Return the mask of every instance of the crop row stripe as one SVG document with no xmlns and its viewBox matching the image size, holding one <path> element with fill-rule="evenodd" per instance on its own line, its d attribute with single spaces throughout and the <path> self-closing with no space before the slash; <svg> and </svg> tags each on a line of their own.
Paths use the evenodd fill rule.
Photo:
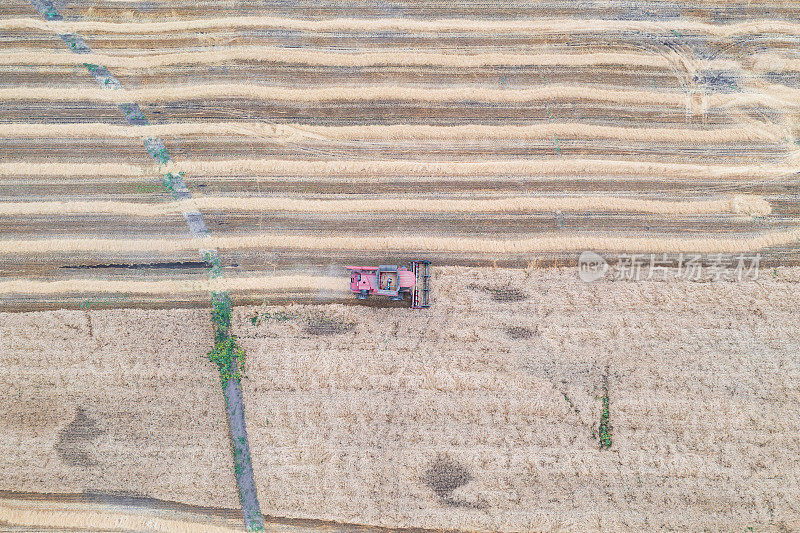
<svg viewBox="0 0 800 533">
<path fill-rule="evenodd" d="M 782 140 L 781 132 L 766 127 L 752 127 L 744 126 L 709 129 L 669 128 L 637 128 L 574 123 L 547 123 L 518 126 L 512 125 L 495 126 L 478 124 L 447 126 L 420 125 L 416 124 L 345 126 L 323 126 L 296 124 L 280 124 L 257 122 L 181 122 L 158 125 L 130 126 L 103 123 L 54 123 L 50 124 L 30 123 L 0 123 L 0 138 L 103 138 L 122 137 L 126 138 L 212 136 L 235 136 L 268 138 L 283 142 L 302 140 L 340 141 L 339 140 L 496 140 L 513 139 L 534 140 L 558 138 L 563 139 L 606 139 L 639 142 L 701 143 L 715 144 L 738 142 L 778 142 Z"/>
<path fill-rule="evenodd" d="M 519 239 L 496 239 L 407 235 L 373 236 L 367 239 L 356 236 L 330 236 L 267 234 L 257 234 L 246 236 L 212 236 L 204 238 L 168 239 L 119 239 L 71 238 L 20 240 L 14 239 L 0 240 L 0 253 L 8 254 L 77 253 L 170 253 L 209 248 L 220 250 L 251 249 L 271 250 L 276 249 L 336 251 L 346 250 L 352 253 L 361 251 L 400 252 L 506 254 L 592 250 L 638 253 L 740 253 L 751 252 L 774 246 L 784 246 L 800 240 L 800 226 L 786 230 L 779 230 L 746 237 L 613 237 L 597 235 L 571 235 L 555 234 Z"/>
<path fill-rule="evenodd" d="M 97 292 L 112 293 L 155 294 L 190 293 L 217 291 L 270 291 L 293 292 L 319 291 L 344 292 L 347 287 L 343 283 L 342 278 L 306 276 L 272 276 L 181 280 L 138 281 L 126 280 L 74 279 L 69 280 L 43 281 L 23 279 L 0 281 L 0 294 L 55 294 Z"/>
<path fill-rule="evenodd" d="M 484 199 L 328 199 L 322 200 L 273 197 L 201 197 L 166 203 L 143 203 L 103 201 L 4 202 L 0 204 L 0 216 L 41 215 L 55 215 L 65 213 L 94 214 L 113 214 L 144 217 L 153 217 L 192 211 L 297 212 L 320 213 L 359 213 L 363 212 L 384 213 L 412 212 L 417 213 L 519 213 L 557 211 L 580 212 L 594 212 L 673 214 L 741 214 L 753 216 L 767 216 L 771 211 L 771 205 L 761 197 L 738 195 L 728 198 L 691 201 L 672 201 L 600 196 L 560 197 L 519 197 Z"/>
<path fill-rule="evenodd" d="M 229 175 L 273 175 L 280 179 L 293 175 L 305 177 L 313 176 L 320 181 L 332 180 L 339 176 L 345 176 L 352 180 L 375 180 L 379 176 L 386 176 L 392 179 L 421 178 L 443 178 L 451 179 L 499 176 L 531 177 L 536 176 L 568 176 L 574 179 L 585 179 L 590 177 L 629 176 L 723 179 L 749 178 L 778 179 L 796 174 L 798 170 L 797 164 L 776 165 L 705 165 L 690 163 L 674 163 L 589 159 L 543 159 L 537 160 L 460 161 L 356 160 L 305 161 L 301 160 L 249 160 L 189 161 L 149 167 L 120 163 L 0 163 L 0 177 L 56 175 L 61 176 L 143 176 L 154 172 L 183 171 L 196 175 L 212 176 Z"/>
<path fill-rule="evenodd" d="M 253 16 L 189 20 L 132 22 L 87 21 L 46 21 L 30 18 L 12 18 L 0 20 L 0 30 L 40 30 L 61 33 L 114 33 L 147 34 L 182 31 L 195 31 L 217 29 L 248 29 L 271 28 L 315 32 L 382 32 L 389 31 L 431 33 L 451 32 L 552 34 L 638 31 L 660 33 L 678 32 L 704 34 L 721 37 L 758 34 L 777 34 L 800 35 L 800 23 L 766 19 L 730 24 L 714 24 L 688 20 L 662 21 L 609 20 L 603 19 L 527 19 L 507 20 L 445 19 L 423 20 L 392 18 L 363 19 L 343 18 L 316 20 Z"/>
<path fill-rule="evenodd" d="M 407 86 L 321 86 L 305 88 L 234 84 L 201 84 L 197 85 L 168 85 L 109 91 L 97 88 L 80 88 L 56 91 L 48 87 L 0 87 L 0 101 L 93 101 L 119 104 L 133 101 L 150 103 L 223 98 L 239 98 L 311 103 L 316 102 L 352 102 L 379 100 L 419 102 L 488 102 L 521 103 L 543 101 L 571 101 L 584 100 L 636 105 L 667 105 L 686 107 L 690 101 L 686 93 L 633 90 L 610 89 L 588 86 L 547 85 L 522 89 L 501 89 L 472 87 L 434 88 Z M 730 95 L 710 95 L 712 103 L 725 104 L 731 101 Z"/>
<path fill-rule="evenodd" d="M 338 67 L 358 67 L 394 65 L 403 66 L 439 66 L 461 68 L 480 67 L 493 65 L 506 66 L 550 66 L 573 67 L 608 66 L 643 67 L 670 69 L 681 63 L 679 57 L 644 53 L 602 52 L 579 54 L 554 53 L 550 54 L 493 53 L 459 54 L 421 51 L 412 49 L 396 49 L 377 51 L 332 52 L 321 50 L 259 46 L 216 48 L 204 50 L 150 54 L 105 54 L 95 53 L 77 54 L 58 52 L 44 54 L 39 51 L 5 51 L 0 59 L 3 65 L 80 65 L 84 63 L 103 65 L 108 68 L 145 69 L 178 65 L 201 65 L 227 63 L 240 61 Z M 735 69 L 739 67 L 738 63 L 725 60 L 705 60 L 697 62 L 693 69 Z"/>
<path fill-rule="evenodd" d="M 707 109 L 740 106 L 759 106 L 783 109 L 800 107 L 800 89 L 789 88 L 779 89 L 774 88 L 768 93 L 756 92 L 702 95 L 683 92 L 606 89 L 594 86 L 570 85 L 545 85 L 521 89 L 504 89 L 473 87 L 434 88 L 410 86 L 330 86 L 302 88 L 233 84 L 201 84 L 160 86 L 121 90 L 108 90 L 80 87 L 73 90 L 56 90 L 46 87 L 0 87 L 0 101 L 40 101 L 45 102 L 68 101 L 89 101 L 122 104 L 134 101 L 147 103 L 180 102 L 191 100 L 230 99 L 246 99 L 295 103 L 394 101 L 426 103 L 462 103 L 467 102 L 521 104 L 535 102 L 599 102 L 621 105 L 649 105 L 663 107 L 672 106 L 696 113 Z"/>
</svg>

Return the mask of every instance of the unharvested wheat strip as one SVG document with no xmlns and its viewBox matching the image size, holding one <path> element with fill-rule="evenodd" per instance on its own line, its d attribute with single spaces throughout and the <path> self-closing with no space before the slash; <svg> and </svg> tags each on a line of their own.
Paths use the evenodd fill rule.
<svg viewBox="0 0 800 533">
<path fill-rule="evenodd" d="M 800 59 L 793 57 L 788 57 L 772 53 L 766 54 L 759 54 L 751 58 L 752 62 L 752 70 L 759 73 L 772 72 L 800 72 Z"/>
<path fill-rule="evenodd" d="M 603 89 L 599 87 L 566 85 L 550 85 L 524 89 L 498 89 L 471 87 L 445 88 L 425 88 L 409 86 L 333 86 L 298 89 L 283 87 L 231 84 L 203 84 L 199 85 L 162 86 L 124 90 L 105 90 L 98 88 L 81 88 L 58 90 L 42 87 L 24 87 L 0 88 L 0 101 L 92 101 L 117 104 L 133 102 L 152 103 L 228 98 L 311 103 L 330 102 L 395 101 L 433 103 L 472 102 L 505 103 L 524 103 L 545 101 L 596 102 L 623 105 L 637 105 L 672 106 L 699 113 L 702 102 L 706 110 L 711 108 L 756 105 L 772 108 L 799 108 L 800 102 L 795 93 L 787 92 L 779 95 L 758 93 L 714 94 L 705 96 L 703 102 L 695 100 L 687 93 L 679 92 Z"/>
<path fill-rule="evenodd" d="M 52 88 L 38 87 L 0 88 L 0 101 L 92 101 L 118 104 L 131 102 L 152 103 L 229 98 L 312 103 L 325 102 L 354 102 L 378 100 L 435 103 L 465 102 L 522 103 L 545 101 L 570 101 L 608 102 L 609 104 L 671 106 L 699 112 L 701 103 L 686 93 L 678 92 L 607 89 L 589 86 L 550 85 L 524 89 L 498 89 L 471 87 L 445 88 L 425 88 L 409 86 L 333 86 L 298 89 L 283 87 L 231 84 L 203 84 L 199 85 L 163 86 L 123 90 L 105 90 L 98 88 L 78 88 L 59 91 Z M 789 94 L 783 97 L 758 93 L 712 94 L 704 97 L 705 108 L 760 105 L 764 107 L 791 108 L 800 107 L 800 101 Z"/>
<path fill-rule="evenodd" d="M 728 94 L 725 101 L 719 100 L 715 101 L 712 106 L 724 109 L 738 107 L 759 106 L 768 108 L 796 110 L 800 105 L 800 89 L 771 83 L 754 76 L 744 77 L 741 85 L 745 92 Z"/>
<path fill-rule="evenodd" d="M 519 33 L 565 33 L 635 31 L 667 33 L 672 31 L 698 33 L 724 37 L 753 34 L 779 34 L 800 35 L 800 24 L 776 20 L 761 20 L 731 24 L 714 24 L 685 20 L 657 22 L 649 21 L 589 19 L 487 20 L 465 19 L 448 19 L 420 20 L 393 18 L 364 19 L 342 18 L 322 20 L 311 20 L 271 17 L 246 16 L 209 19 L 170 21 L 124 22 L 88 21 L 65 21 L 51 22 L 30 18 L 16 18 L 0 20 L 0 29 L 36 29 L 61 33 L 84 33 L 88 32 L 140 34 L 217 29 L 275 28 L 302 31 L 325 32 L 367 32 L 392 31 L 429 33 L 436 32 Z"/>
<path fill-rule="evenodd" d="M 354 67 L 396 65 L 401 66 L 440 66 L 461 68 L 478 67 L 491 65 L 510 66 L 552 66 L 575 67 L 606 66 L 645 67 L 671 69 L 677 64 L 667 56 L 641 53 L 621 53 L 603 52 L 580 54 L 523 54 L 499 53 L 455 54 L 399 49 L 376 52 L 360 51 L 340 53 L 296 48 L 262 47 L 239 47 L 223 49 L 216 47 L 214 49 L 156 54 L 139 54 L 135 55 L 57 52 L 43 53 L 39 51 L 4 51 L 1 61 L 5 65 L 80 65 L 85 63 L 102 65 L 110 68 L 147 69 L 166 66 L 218 64 L 239 61 L 299 64 L 336 67 Z M 731 61 L 714 60 L 697 62 L 697 68 L 738 68 L 739 64 Z"/>
<path fill-rule="evenodd" d="M 95 292 L 116 292 L 140 294 L 157 294 L 190 293 L 216 291 L 260 291 L 303 292 L 312 291 L 345 292 L 341 277 L 291 276 L 243 277 L 237 278 L 218 278 L 211 280 L 170 280 L 148 281 L 114 280 L 81 279 L 50 281 L 40 281 L 23 279 L 6 281 L 0 281 L 0 294 L 22 293 L 29 294 L 53 294 Z"/>
<path fill-rule="evenodd" d="M 798 170 L 796 165 L 700 165 L 696 164 L 584 159 L 552 159 L 548 160 L 510 160 L 471 162 L 457 161 L 357 160 L 315 161 L 291 160 L 237 160 L 173 162 L 167 165 L 146 167 L 117 163 L 0 163 L 0 177 L 35 176 L 49 175 L 58 176 L 93 176 L 104 177 L 162 175 L 167 172 L 185 171 L 195 175 L 209 176 L 266 174 L 282 180 L 289 176 L 314 177 L 315 181 L 333 181 L 346 177 L 350 180 L 377 180 L 383 176 L 402 180 L 410 178 L 459 180 L 490 176 L 544 177 L 565 176 L 575 179 L 589 179 L 593 176 L 608 179 L 630 176 L 666 177 L 690 179 L 714 179 L 761 178 L 778 179 L 795 174 Z"/>
<path fill-rule="evenodd" d="M 117 104 L 133 102 L 148 103 L 227 98 L 313 103 L 318 102 L 352 102 L 380 100 L 437 103 L 470 101 L 474 102 L 519 103 L 543 101 L 592 101 L 631 105 L 673 106 L 685 109 L 694 105 L 688 95 L 682 92 L 669 92 L 609 89 L 587 86 L 548 85 L 524 89 L 498 89 L 467 87 L 451 88 L 427 88 L 408 86 L 333 86 L 298 89 L 284 87 L 232 84 L 203 84 L 199 85 L 177 85 L 150 87 L 127 90 L 106 90 L 99 88 L 86 88 L 57 90 L 53 88 L 37 87 L 0 88 L 0 101 L 92 101 Z M 718 94 L 708 96 L 708 106 L 728 104 L 732 95 Z"/>
<path fill-rule="evenodd" d="M 107 201 L 6 202 L 0 204 L 0 216 L 40 215 L 70 213 L 93 214 L 114 214 L 144 217 L 150 217 L 194 211 L 297 212 L 338 214 L 370 212 L 397 213 L 404 212 L 427 213 L 512 213 L 560 211 L 577 212 L 589 211 L 623 213 L 633 212 L 659 214 L 743 214 L 753 216 L 765 216 L 771 212 L 771 205 L 761 197 L 739 195 L 724 199 L 689 201 L 669 201 L 597 196 L 569 197 L 519 197 L 488 199 L 342 199 L 324 200 L 269 197 L 260 198 L 246 197 L 202 197 L 174 202 L 153 204 Z"/>
<path fill-rule="evenodd" d="M 25 176 L 91 176 L 95 177 L 112 176 L 133 176 L 140 177 L 144 175 L 147 169 L 140 166 L 120 163 L 37 163 L 18 162 L 14 163 L 0 163 L 0 177 Z"/>
<path fill-rule="evenodd" d="M 213 236 L 203 239 L 194 238 L 180 239 L 126 239 L 70 238 L 27 240 L 0 240 L 0 253 L 7 254 L 84 253 L 171 253 L 202 249 L 232 250 L 237 249 L 277 249 L 357 252 L 361 251 L 502 254 L 596 250 L 619 252 L 662 253 L 697 252 L 702 253 L 737 253 L 751 252 L 774 246 L 783 246 L 800 241 L 800 227 L 788 230 L 774 231 L 748 237 L 663 238 L 618 237 L 556 234 L 523 239 L 510 240 L 409 235 L 375 236 L 368 239 L 357 236 L 330 236 L 259 234 L 247 236 Z"/>
<path fill-rule="evenodd" d="M 52 528 L 56 530 L 71 529 L 89 530 L 144 531 L 170 533 L 235 533 L 241 530 L 216 525 L 162 518 L 149 514 L 139 514 L 90 510 L 73 510 L 30 508 L 2 503 L 0 507 L 0 523 L 12 526 L 31 528 L 39 531 Z M 15 292 L 7 291 L 3 287 L 0 293 Z M 53 292 L 44 292 L 45 295 Z"/>
<path fill-rule="evenodd" d="M 292 138 L 306 135 L 316 139 L 347 140 L 494 140 L 516 139 L 529 140 L 551 139 L 555 136 L 562 139 L 602 139 L 644 142 L 696 143 L 718 143 L 754 141 L 773 142 L 781 140 L 781 135 L 778 131 L 772 132 L 764 128 L 752 128 L 734 127 L 705 130 L 682 128 L 636 128 L 574 123 L 547 123 L 521 126 L 510 125 L 502 126 L 475 124 L 451 126 L 436 126 L 415 124 L 348 126 L 309 126 L 300 124 L 274 125 L 277 134 Z M 243 123 L 247 129 L 250 124 Z"/>
<path fill-rule="evenodd" d="M 763 100 L 764 107 L 782 105 L 786 107 L 796 107 L 800 106 L 800 88 L 790 87 L 783 85 L 770 83 L 762 79 L 749 78 L 746 85 L 748 89 L 758 91 Z M 736 97 L 726 104 L 726 106 L 733 106 L 738 104 L 750 95 L 744 94 L 737 94 Z"/>
<path fill-rule="evenodd" d="M 798 170 L 795 166 L 765 165 L 702 165 L 686 163 L 669 163 L 589 159 L 552 159 L 548 160 L 512 160 L 468 162 L 460 161 L 434 162 L 399 160 L 353 160 L 323 161 L 267 160 L 186 161 L 165 166 L 172 171 L 184 171 L 197 175 L 237 175 L 261 173 L 283 175 L 311 175 L 320 176 L 320 182 L 337 175 L 347 175 L 365 179 L 372 179 L 372 175 L 391 175 L 405 177 L 437 177 L 446 178 L 494 175 L 536 176 L 567 175 L 576 178 L 588 176 L 663 176 L 681 178 L 717 178 L 721 179 L 744 178 L 778 178 L 792 175 Z"/>
<path fill-rule="evenodd" d="M 278 124 L 254 122 L 189 122 L 141 126 L 118 125 L 103 123 L 46 124 L 22 123 L 0 123 L 0 138 L 90 138 L 123 137 L 131 138 L 203 136 L 236 136 L 269 138 L 283 143 L 305 139 L 329 141 L 380 140 L 388 141 L 405 140 L 503 140 L 507 139 L 534 140 L 551 140 L 554 136 L 560 139 L 603 139 L 642 142 L 696 143 L 713 144 L 744 142 L 778 142 L 783 138 L 778 130 L 753 126 L 704 130 L 683 128 L 633 128 L 575 123 L 552 123 L 521 126 L 500 126 L 476 124 L 454 126 L 404 125 L 322 126 L 295 124 Z"/>
</svg>

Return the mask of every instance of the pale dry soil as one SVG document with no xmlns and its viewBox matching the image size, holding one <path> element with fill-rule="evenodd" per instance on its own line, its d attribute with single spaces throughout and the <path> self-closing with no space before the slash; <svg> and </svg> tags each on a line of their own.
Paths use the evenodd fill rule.
<svg viewBox="0 0 800 533">
<path fill-rule="evenodd" d="M 581 282 L 573 269 L 515 270 L 446 267 L 434 270 L 434 306 L 426 312 L 333 304 L 236 308 L 234 327 L 248 355 L 248 375 L 244 383 L 247 419 L 262 510 L 269 515 L 391 526 L 513 531 L 567 530 L 797 530 L 800 526 L 800 419 L 798 413 L 800 366 L 800 269 L 763 270 L 757 282 Z M 0 412 L 0 490 L 44 492 L 120 491 L 191 504 L 237 508 L 222 394 L 213 365 L 203 359 L 212 342 L 208 310 L 131 310 L 4 313 L 0 322 Z M 597 436 L 606 386 L 613 445 L 601 450 Z"/>
</svg>

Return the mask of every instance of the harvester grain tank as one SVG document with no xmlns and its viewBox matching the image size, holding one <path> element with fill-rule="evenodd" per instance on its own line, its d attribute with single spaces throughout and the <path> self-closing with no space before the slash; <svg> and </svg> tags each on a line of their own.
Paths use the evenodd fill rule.
<svg viewBox="0 0 800 533">
<path fill-rule="evenodd" d="M 430 290 L 430 262 L 426 260 L 416 260 L 410 262 L 408 266 L 402 265 L 358 266 L 347 266 L 351 276 L 351 292 L 357 295 L 357 299 L 366 299 L 371 295 L 387 296 L 389 300 L 400 301 L 408 295 L 412 309 L 429 308 L 430 304 L 429 294 Z"/>
</svg>

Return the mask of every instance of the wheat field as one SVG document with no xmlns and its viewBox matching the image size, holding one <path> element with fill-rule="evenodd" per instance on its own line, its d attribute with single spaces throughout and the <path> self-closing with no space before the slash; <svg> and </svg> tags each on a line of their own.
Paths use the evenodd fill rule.
<svg viewBox="0 0 800 533">
<path fill-rule="evenodd" d="M 234 302 L 233 331 L 247 356 L 243 390 L 256 485 L 269 532 L 406 530 L 465 531 L 800 531 L 800 423 L 796 415 L 800 318 L 800 5 L 796 0 L 521 1 L 351 0 L 323 3 L 307 0 L 7 0 L 0 10 L 0 413 L 0 531 L 223 531 L 241 528 L 241 504 L 219 376 L 208 354 L 217 341 L 210 319 L 210 292 L 228 291 Z M 575 267 L 581 252 L 592 250 L 611 262 L 629 254 L 652 254 L 673 265 L 696 252 L 707 269 L 719 253 L 760 257 L 760 277 L 739 282 L 700 280 L 581 282 Z M 374 298 L 360 306 L 348 289 L 347 265 L 397 264 L 418 258 L 433 262 L 433 307 L 417 312 Z"/>
</svg>

